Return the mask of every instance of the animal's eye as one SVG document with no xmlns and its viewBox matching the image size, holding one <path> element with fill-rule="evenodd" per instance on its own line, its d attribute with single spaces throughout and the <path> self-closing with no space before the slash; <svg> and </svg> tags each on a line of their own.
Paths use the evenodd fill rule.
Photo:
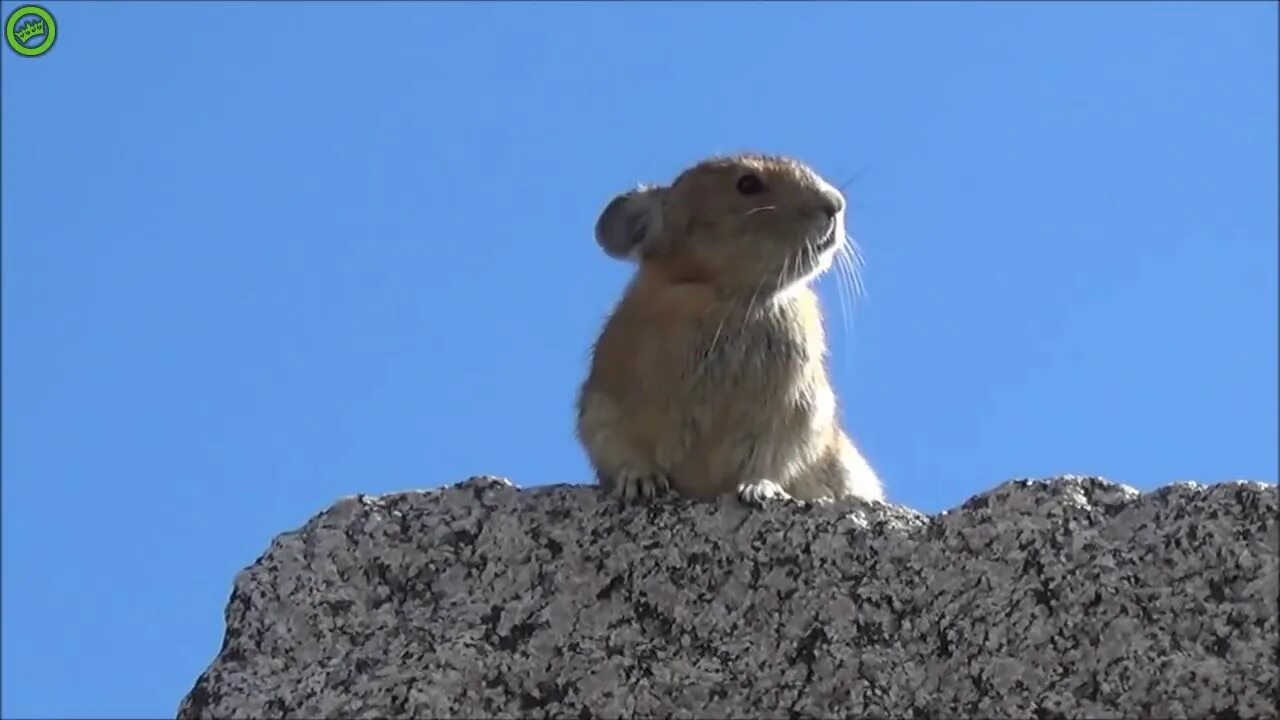
<svg viewBox="0 0 1280 720">
<path fill-rule="evenodd" d="M 736 187 L 739 192 L 744 195 L 752 195 L 760 193 L 765 189 L 764 184 L 758 176 L 749 173 L 742 176 L 737 182 Z"/>
</svg>

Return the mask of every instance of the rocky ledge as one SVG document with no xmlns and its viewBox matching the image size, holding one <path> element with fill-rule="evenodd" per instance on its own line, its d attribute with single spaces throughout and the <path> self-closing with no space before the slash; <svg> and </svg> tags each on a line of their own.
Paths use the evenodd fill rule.
<svg viewBox="0 0 1280 720">
<path fill-rule="evenodd" d="M 1102 479 L 1074 477 L 1010 482 L 935 517 L 880 503 L 816 506 L 788 502 L 753 511 L 731 500 L 704 504 L 675 498 L 622 507 L 589 486 L 521 488 L 488 476 L 436 491 L 348 498 L 274 542 L 260 559 L 235 579 L 221 651 L 180 705 L 179 718 L 572 717 L 666 716 L 679 717 L 1277 717 L 1278 487 L 1263 483 L 1177 484 L 1144 494 Z"/>
</svg>

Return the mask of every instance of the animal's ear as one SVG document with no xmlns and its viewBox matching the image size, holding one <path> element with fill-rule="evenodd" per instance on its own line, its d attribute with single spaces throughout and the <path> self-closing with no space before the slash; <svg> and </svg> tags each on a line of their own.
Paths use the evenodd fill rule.
<svg viewBox="0 0 1280 720">
<path fill-rule="evenodd" d="M 606 254 L 613 258 L 622 260 L 639 261 L 657 238 L 662 225 L 664 188 L 643 186 L 615 197 L 605 208 L 598 219 L 595 228 L 596 240 Z"/>
</svg>

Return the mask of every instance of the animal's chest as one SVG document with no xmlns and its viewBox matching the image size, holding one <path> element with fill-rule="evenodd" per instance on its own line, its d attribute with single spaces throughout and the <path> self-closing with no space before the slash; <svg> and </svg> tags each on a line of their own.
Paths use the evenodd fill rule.
<svg viewBox="0 0 1280 720">
<path fill-rule="evenodd" d="M 721 328 L 717 335 L 715 327 L 699 340 L 697 353 L 686 361 L 690 365 L 681 394 L 670 398 L 669 421 L 679 438 L 663 461 L 669 463 L 676 478 L 706 478 L 722 490 L 744 474 L 782 473 L 778 457 L 788 457 L 804 437 L 813 406 L 815 360 L 811 340 L 793 328 L 797 325 L 767 316 L 752 322 Z"/>
<path fill-rule="evenodd" d="M 797 383 L 802 379 L 811 360 L 810 346 L 803 332 L 784 316 L 768 315 L 743 322 L 707 325 L 700 328 L 692 356 L 684 359 L 688 367 L 686 378 L 687 390 L 696 396 L 710 397 L 729 395 L 771 400 L 791 394 Z"/>
</svg>

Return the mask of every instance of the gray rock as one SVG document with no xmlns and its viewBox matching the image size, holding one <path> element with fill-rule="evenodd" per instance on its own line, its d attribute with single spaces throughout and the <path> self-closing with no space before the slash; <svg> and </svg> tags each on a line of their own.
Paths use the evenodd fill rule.
<svg viewBox="0 0 1280 720">
<path fill-rule="evenodd" d="M 662 716 L 683 717 L 1277 717 L 1277 487 L 1263 483 L 1175 484 L 1147 494 L 1097 478 L 1065 477 L 1043 482 L 1011 481 L 937 517 L 882 503 L 816 506 L 791 503 L 751 511 L 730 500 L 710 504 L 673 499 L 624 508 L 586 485 L 519 489 L 497 478 L 476 478 L 445 490 L 345 499 L 295 532 L 284 534 L 234 582 L 222 649 L 180 706 L 179 718 L 572 717 Z"/>
</svg>

